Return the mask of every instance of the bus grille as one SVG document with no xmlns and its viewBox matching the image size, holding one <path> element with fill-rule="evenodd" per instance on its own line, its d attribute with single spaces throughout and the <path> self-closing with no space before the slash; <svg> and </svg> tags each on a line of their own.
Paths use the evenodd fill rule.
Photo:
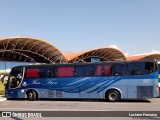
<svg viewBox="0 0 160 120">
<path fill-rule="evenodd" d="M 56 91 L 56 96 L 57 98 L 61 98 L 62 96 L 62 91 Z"/>
<path fill-rule="evenodd" d="M 140 98 L 152 98 L 153 96 L 153 86 L 137 86 L 137 97 Z"/>
<path fill-rule="evenodd" d="M 49 98 L 53 98 L 54 97 L 54 93 L 53 90 L 48 90 L 48 96 Z"/>
</svg>

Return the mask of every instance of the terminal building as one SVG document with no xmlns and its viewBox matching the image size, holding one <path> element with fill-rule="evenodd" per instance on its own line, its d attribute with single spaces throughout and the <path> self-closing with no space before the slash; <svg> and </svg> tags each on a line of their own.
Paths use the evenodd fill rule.
<svg viewBox="0 0 160 120">
<path fill-rule="evenodd" d="M 8 73 L 12 67 L 20 65 L 37 64 L 49 64 L 62 63 L 60 64 L 67 63 L 71 63 L 86 62 L 90 62 L 109 61 L 122 60 L 126 60 L 126 58 L 124 54 L 119 50 L 113 47 L 98 48 L 96 49 L 88 50 L 80 52 L 67 54 L 63 54 L 60 50 L 51 44 L 43 40 L 33 38 L 23 37 L 12 37 L 8 38 L 1 38 L 0 41 L 0 74 L 6 72 Z"/>
<path fill-rule="evenodd" d="M 126 60 L 153 60 L 160 61 L 160 53 L 145 53 L 143 54 L 135 55 L 127 57 L 126 56 Z"/>
</svg>

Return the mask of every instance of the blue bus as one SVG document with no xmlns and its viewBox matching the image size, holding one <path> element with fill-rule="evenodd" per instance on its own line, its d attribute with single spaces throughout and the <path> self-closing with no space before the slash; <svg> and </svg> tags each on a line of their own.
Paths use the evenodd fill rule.
<svg viewBox="0 0 160 120">
<path fill-rule="evenodd" d="M 144 99 L 151 98 L 159 96 L 158 83 L 158 77 L 157 62 L 153 61 L 116 61 L 112 62 L 79 63 L 69 64 L 63 64 L 41 65 L 33 65 L 19 66 L 12 68 L 12 69 L 9 75 L 7 83 L 5 87 L 5 94 L 7 99 L 18 98 L 25 98 L 29 100 L 37 100 L 41 98 L 50 98 L 54 99 L 59 98 L 64 99 L 62 98 L 95 99 L 104 99 L 111 102 L 116 102 L 122 99 Z"/>
</svg>

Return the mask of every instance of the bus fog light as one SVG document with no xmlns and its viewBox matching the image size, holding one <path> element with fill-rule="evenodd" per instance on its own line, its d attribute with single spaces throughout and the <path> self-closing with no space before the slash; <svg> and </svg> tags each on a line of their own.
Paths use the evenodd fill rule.
<svg viewBox="0 0 160 120">
<path fill-rule="evenodd" d="M 24 93 L 24 90 L 21 90 L 21 93 Z"/>
</svg>

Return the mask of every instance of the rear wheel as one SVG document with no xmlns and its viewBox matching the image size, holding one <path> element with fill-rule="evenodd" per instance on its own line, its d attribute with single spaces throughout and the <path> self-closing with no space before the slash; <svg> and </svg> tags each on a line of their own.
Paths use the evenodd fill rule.
<svg viewBox="0 0 160 120">
<path fill-rule="evenodd" d="M 106 94 L 106 99 L 111 102 L 116 102 L 120 100 L 120 93 L 116 90 L 109 90 Z"/>
<path fill-rule="evenodd" d="M 35 91 L 33 90 L 32 90 L 28 92 L 27 95 L 27 99 L 32 101 L 37 100 L 37 95 Z"/>
</svg>

